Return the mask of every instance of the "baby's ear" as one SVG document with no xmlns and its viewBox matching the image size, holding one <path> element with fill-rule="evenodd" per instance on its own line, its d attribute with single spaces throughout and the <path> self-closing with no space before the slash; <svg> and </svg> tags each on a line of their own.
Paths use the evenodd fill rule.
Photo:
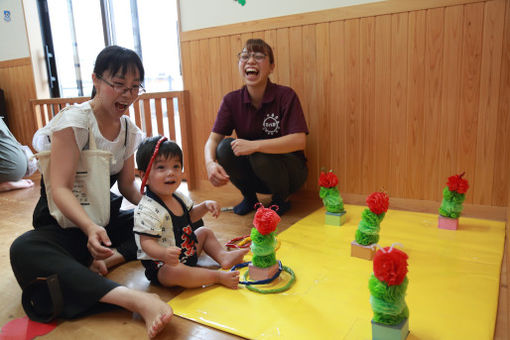
<svg viewBox="0 0 510 340">
<path fill-rule="evenodd" d="M 145 172 L 141 170 L 138 169 L 137 172 L 138 170 L 138 175 L 142 180 L 145 175 Z"/>
</svg>

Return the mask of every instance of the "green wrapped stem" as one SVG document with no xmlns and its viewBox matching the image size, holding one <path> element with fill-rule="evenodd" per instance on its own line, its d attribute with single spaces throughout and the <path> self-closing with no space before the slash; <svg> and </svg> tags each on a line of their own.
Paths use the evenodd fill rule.
<svg viewBox="0 0 510 340">
<path fill-rule="evenodd" d="M 272 232 L 266 235 L 262 235 L 256 228 L 252 228 L 250 236 L 252 241 L 250 248 L 253 254 L 252 263 L 255 266 L 261 268 L 266 268 L 271 266 L 276 263 L 276 259 L 275 248 L 277 244 L 276 237 L 276 233 Z"/>
<path fill-rule="evenodd" d="M 441 203 L 439 210 L 439 214 L 445 217 L 456 218 L 460 217 L 463 207 L 462 205 L 465 199 L 465 194 L 460 194 L 454 191 L 452 193 L 446 186 L 443 191 L 443 199 Z"/>
<path fill-rule="evenodd" d="M 379 280 L 372 274 L 369 280 L 369 289 L 371 294 L 370 301 L 374 314 L 373 320 L 379 323 L 391 325 L 397 325 L 410 315 L 405 299 L 405 294 L 408 284 L 408 280 L 406 276 L 401 285 L 388 286 L 386 283 Z"/>
<path fill-rule="evenodd" d="M 335 187 L 330 188 L 320 187 L 319 195 L 322 200 L 325 207 L 328 212 L 339 213 L 344 211 L 344 204 L 339 192 L 337 188 Z"/>
<path fill-rule="evenodd" d="M 372 235 L 366 234 L 363 233 L 358 230 L 356 230 L 355 239 L 358 244 L 366 246 L 368 245 L 375 244 L 379 241 L 379 235 L 377 234 Z"/>
</svg>

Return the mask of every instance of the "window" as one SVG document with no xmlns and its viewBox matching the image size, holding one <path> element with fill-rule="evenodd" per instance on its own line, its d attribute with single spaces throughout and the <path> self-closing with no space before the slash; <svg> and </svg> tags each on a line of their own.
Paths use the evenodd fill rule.
<svg viewBox="0 0 510 340">
<path fill-rule="evenodd" d="M 50 75 L 56 78 L 58 92 L 51 95 L 57 97 L 89 96 L 92 88 L 91 74 L 96 56 L 106 45 L 117 45 L 136 50 L 142 59 L 145 69 L 145 77 L 144 86 L 148 92 L 179 90 L 183 88 L 180 67 L 178 35 L 178 21 L 176 0 L 39 0 L 39 7 L 42 23 L 46 14 L 49 19 L 49 27 L 43 27 L 43 31 L 48 30 L 50 34 L 45 34 L 44 38 L 49 54 L 48 60 L 55 65 L 56 70 Z"/>
</svg>

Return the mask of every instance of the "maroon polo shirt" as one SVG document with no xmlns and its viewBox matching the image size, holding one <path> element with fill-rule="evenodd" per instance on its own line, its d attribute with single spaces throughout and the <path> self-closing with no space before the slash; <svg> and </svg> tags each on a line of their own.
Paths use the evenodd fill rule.
<svg viewBox="0 0 510 340">
<path fill-rule="evenodd" d="M 220 106 L 212 131 L 221 135 L 230 136 L 235 129 L 238 138 L 249 140 L 270 139 L 294 133 L 308 133 L 306 121 L 298 97 L 292 88 L 272 83 L 269 79 L 264 94 L 261 107 L 258 111 L 251 103 L 251 100 L 246 86 L 225 95 Z"/>
</svg>

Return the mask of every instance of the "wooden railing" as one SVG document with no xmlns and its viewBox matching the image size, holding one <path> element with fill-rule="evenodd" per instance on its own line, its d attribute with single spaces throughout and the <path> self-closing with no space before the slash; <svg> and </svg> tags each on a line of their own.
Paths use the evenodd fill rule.
<svg viewBox="0 0 510 340">
<path fill-rule="evenodd" d="M 192 153 L 190 130 L 190 118 L 189 106 L 188 91 L 172 91 L 168 92 L 163 92 L 147 93 L 139 96 L 130 108 L 129 112 L 129 116 L 141 130 L 145 132 L 147 136 L 160 135 L 164 135 L 180 144 L 183 151 L 183 158 L 184 176 L 187 181 L 188 189 L 193 189 L 194 179 L 193 172 L 189 164 L 191 159 Z M 45 125 L 63 108 L 72 104 L 85 102 L 91 98 L 88 97 L 75 97 L 71 98 L 63 98 L 41 99 L 30 100 L 32 109 L 38 129 Z M 177 108 L 177 115 L 174 113 Z"/>
</svg>

